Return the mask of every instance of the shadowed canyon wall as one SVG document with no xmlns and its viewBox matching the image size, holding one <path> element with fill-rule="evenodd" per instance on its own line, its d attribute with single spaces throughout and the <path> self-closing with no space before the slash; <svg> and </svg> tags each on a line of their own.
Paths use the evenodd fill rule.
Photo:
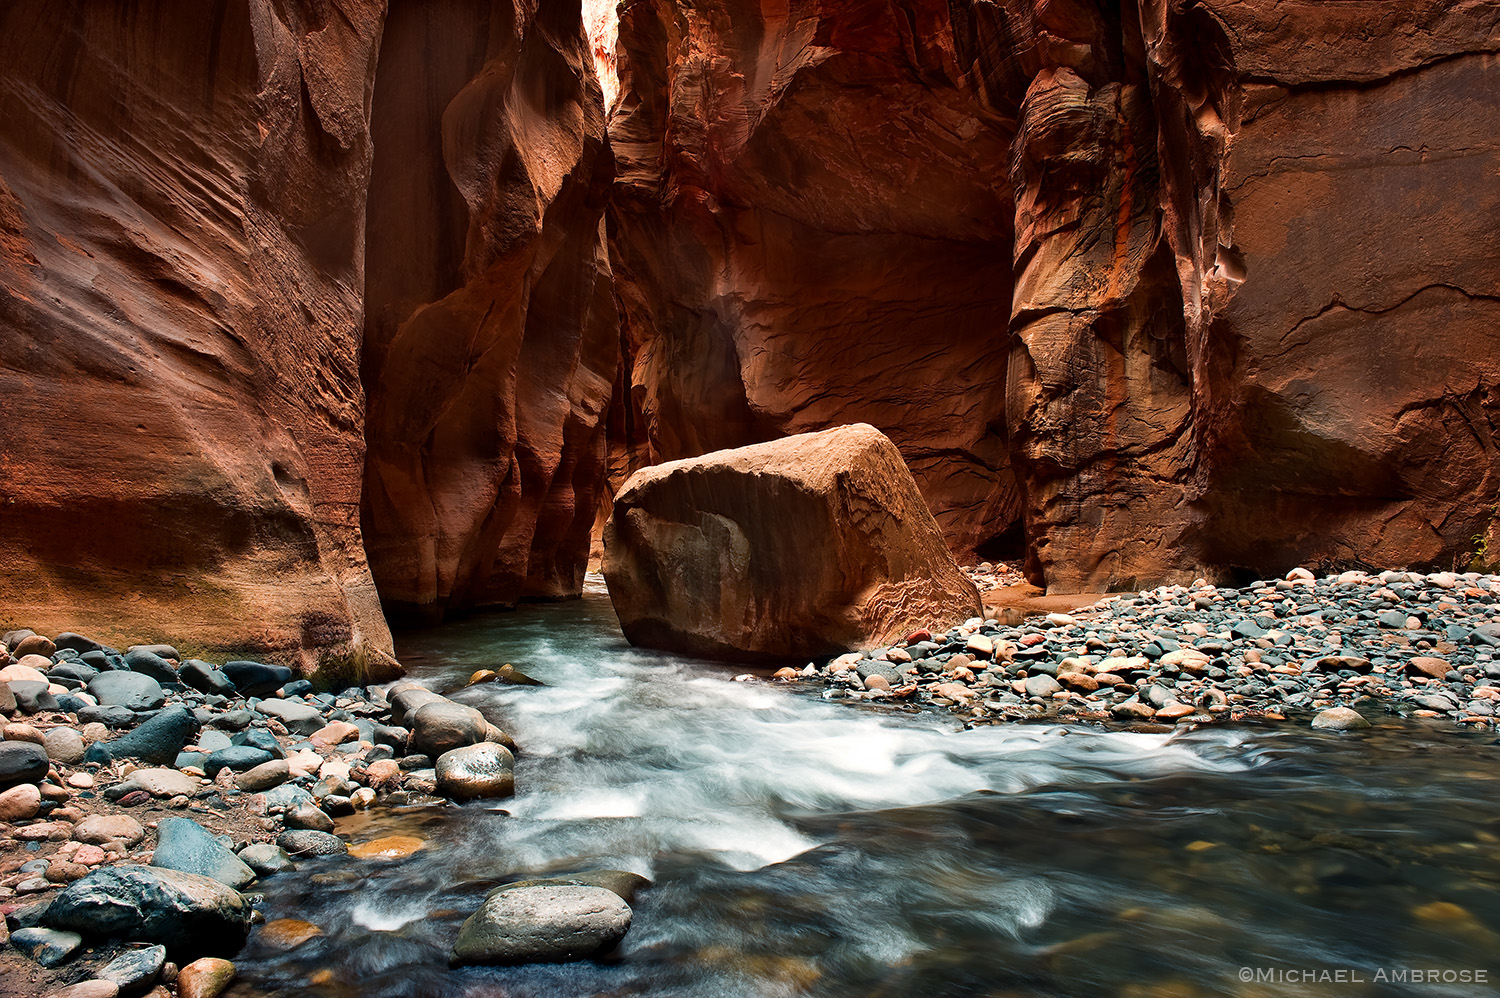
<svg viewBox="0 0 1500 998">
<path fill-rule="evenodd" d="M 603 465 L 602 422 L 616 368 L 618 333 L 599 227 L 609 180 L 602 107 L 577 6 L 457 2 L 224 2 L 60 3 L 7 3 L 0 15 L 0 532 L 6 552 L 0 603 L 5 621 L 51 631 L 78 627 L 117 641 L 161 638 L 379 672 L 390 664 L 391 638 L 380 604 L 423 612 L 578 591 Z"/>
<path fill-rule="evenodd" d="M 899 446 L 954 548 L 967 553 L 1011 529 L 1020 510 L 999 422 L 1004 399 L 1011 275 L 1012 211 L 1007 172 L 1011 120 L 994 104 L 967 25 L 952 23 L 947 5 L 800 0 L 788 5 L 643 0 L 621 7 L 622 96 L 610 124 L 618 174 L 611 204 L 611 250 L 622 307 L 628 374 L 623 377 L 614 433 L 636 465 L 861 421 L 878 426 Z"/>
<path fill-rule="evenodd" d="M 372 127 L 375 149 L 367 246 L 364 381 L 370 398 L 363 523 L 371 567 L 387 611 L 401 618 L 437 619 L 449 608 L 513 604 L 521 598 L 578 594 L 603 477 L 603 424 L 618 361 L 618 322 L 601 241 L 601 221 L 610 180 L 602 100 L 577 5 L 541 4 L 534 10 L 481 0 L 434 4 L 408 0 L 392 4 L 381 49 Z"/>
<path fill-rule="evenodd" d="M 1450 565 L 1495 528 L 1496 264 L 1497 143 L 1488 125 L 1500 116 L 1500 11 L 1490 5 L 1443 2 L 1343 5 L 1255 2 L 999 3 L 636 0 L 621 11 L 622 98 L 610 127 L 618 164 L 610 237 L 624 319 L 625 366 L 613 415 L 617 468 L 861 418 L 886 429 L 905 454 L 956 551 L 1024 549 L 1029 576 L 1060 591 L 1281 571 L 1291 563 Z"/>
</svg>

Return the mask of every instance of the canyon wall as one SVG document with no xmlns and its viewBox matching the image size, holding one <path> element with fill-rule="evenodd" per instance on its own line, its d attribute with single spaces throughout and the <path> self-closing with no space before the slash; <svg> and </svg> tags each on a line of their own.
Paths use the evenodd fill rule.
<svg viewBox="0 0 1500 998">
<path fill-rule="evenodd" d="M 610 235 L 623 314 L 625 364 L 611 417 L 616 469 L 857 419 L 881 425 L 902 448 L 955 551 L 1023 554 L 1030 577 L 1059 591 L 1131 588 L 1160 581 L 1276 572 L 1296 563 L 1451 566 L 1496 529 L 1496 235 L 1487 221 L 1500 193 L 1492 122 L 1500 116 L 1500 10 L 1451 0 L 1357 5 L 1270 2 L 1000 3 L 638 0 L 621 11 L 622 96 L 610 128 L 618 163 Z"/>
<path fill-rule="evenodd" d="M 785 4 L 641 0 L 621 8 L 621 96 L 609 126 L 618 173 L 611 201 L 611 252 L 622 309 L 624 353 L 628 360 L 613 421 L 618 473 L 630 467 L 863 420 L 886 432 L 902 451 L 951 543 L 963 553 L 993 542 L 1017 524 L 1020 507 L 1001 427 L 1007 361 L 1006 328 L 1011 292 L 1012 207 L 1007 175 L 1011 121 L 991 100 L 989 78 L 944 3 L 882 3 L 806 0 Z"/>
<path fill-rule="evenodd" d="M 618 324 L 601 237 L 601 221 L 611 178 L 602 100 L 578 6 L 542 3 L 532 8 L 487 0 L 391 3 L 376 77 L 372 129 L 375 151 L 366 246 L 364 381 L 369 397 L 363 525 L 371 567 L 387 611 L 394 619 L 436 621 L 449 609 L 513 604 L 522 598 L 578 594 L 604 475 L 604 423 L 618 358 Z"/>
<path fill-rule="evenodd" d="M 383 4 L 144 3 L 130 5 L 20 0 L 0 8 L 0 535 L 0 610 L 8 621 L 42 630 L 83 629 L 114 641 L 172 638 L 196 647 L 235 648 L 386 672 L 392 643 L 364 557 L 359 526 L 363 401 L 359 380 L 365 191 L 371 156 L 368 119 Z"/>
<path fill-rule="evenodd" d="M 619 344 L 600 225 L 610 177 L 602 106 L 577 5 L 337 0 L 104 3 L 19 0 L 0 9 L 0 535 L 0 618 L 42 630 L 81 629 L 111 641 L 170 640 L 379 675 L 395 668 L 383 606 L 433 616 L 447 609 L 578 591 L 603 469 L 603 426 Z"/>
</svg>

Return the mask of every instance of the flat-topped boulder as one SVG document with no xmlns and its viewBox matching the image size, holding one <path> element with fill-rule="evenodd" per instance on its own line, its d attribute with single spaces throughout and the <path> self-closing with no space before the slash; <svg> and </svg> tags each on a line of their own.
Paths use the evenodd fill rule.
<svg viewBox="0 0 1500 998">
<path fill-rule="evenodd" d="M 955 624 L 981 614 L 978 592 L 954 561 L 899 452 L 889 439 L 869 424 L 856 424 L 663 464 L 636 472 L 619 492 L 605 535 L 604 575 L 624 633 L 633 644 L 728 660 L 796 659 L 891 643 L 922 626 Z"/>
</svg>

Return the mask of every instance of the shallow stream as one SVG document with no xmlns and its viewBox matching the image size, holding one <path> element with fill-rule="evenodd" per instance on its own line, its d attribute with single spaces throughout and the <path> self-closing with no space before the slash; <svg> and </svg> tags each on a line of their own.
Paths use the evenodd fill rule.
<svg viewBox="0 0 1500 998">
<path fill-rule="evenodd" d="M 264 882 L 266 917 L 307 919 L 325 934 L 286 954 L 251 936 L 232 995 L 553 997 L 638 995 L 749 998 L 780 996 L 1056 996 L 1489 995 L 1500 991 L 1500 747 L 1489 737 L 1406 720 L 1349 735 L 1309 731 L 1304 724 L 1144 734 L 1037 725 L 962 729 L 951 717 L 825 703 L 815 689 L 730 680 L 737 670 L 628 647 L 603 591 L 594 585 L 582 600 L 471 619 L 410 637 L 397 646 L 414 676 L 445 692 L 460 688 L 475 669 L 512 662 L 548 687 L 476 686 L 454 698 L 497 703 L 519 747 L 516 797 L 501 803 L 403 809 L 340 823 L 357 840 L 396 833 L 424 836 L 427 847 L 401 861 L 320 860 Z M 635 901 L 633 928 L 609 963 L 449 970 L 445 958 L 463 918 L 500 882 L 605 868 L 634 870 L 656 883 Z"/>
</svg>

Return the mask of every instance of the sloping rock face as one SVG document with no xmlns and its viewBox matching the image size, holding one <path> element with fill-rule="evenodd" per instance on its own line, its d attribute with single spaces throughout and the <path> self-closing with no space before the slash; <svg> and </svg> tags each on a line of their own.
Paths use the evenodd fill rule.
<svg viewBox="0 0 1500 998">
<path fill-rule="evenodd" d="M 0 490 L 1 604 L 8 618 L 51 632 L 86 625 L 102 639 L 176 634 L 208 646 L 245 647 L 382 671 L 392 643 L 362 551 L 359 524 L 363 399 L 358 376 L 365 190 L 371 157 L 367 120 L 383 4 L 353 0 L 316 4 L 142 2 L 130 5 L 18 0 L 0 8 Z"/>
<path fill-rule="evenodd" d="M 122 642 L 156 636 L 375 673 L 390 671 L 391 638 L 381 608 L 436 616 L 447 608 L 578 593 L 604 472 L 603 425 L 620 346 L 600 223 L 611 177 L 601 100 L 577 4 L 347 0 L 111 5 L 20 0 L 0 10 L 0 535 L 6 554 L 0 601 L 6 619 L 51 631 L 75 628 Z"/>
<path fill-rule="evenodd" d="M 947 3 L 796 0 L 788 4 L 640 0 L 621 9 L 622 95 L 609 127 L 617 163 L 610 245 L 622 307 L 626 358 L 612 432 L 618 444 L 615 471 L 864 420 L 884 430 L 900 447 L 954 548 L 970 552 L 1016 527 L 1020 508 L 999 423 L 1004 401 L 1011 277 L 1012 208 L 1007 171 L 1010 124 L 992 102 L 966 26 L 953 24 Z"/>
<path fill-rule="evenodd" d="M 1496 534 L 1496 235 L 1487 221 L 1500 197 L 1500 145 L 1487 127 L 1500 111 L 1500 10 L 1451 0 L 1341 7 L 1265 0 L 1182 3 L 791 3 L 773 8 L 730 1 L 641 0 L 621 20 L 623 96 L 610 130 L 619 162 L 611 244 L 625 317 L 626 368 L 612 421 L 622 466 L 860 417 L 883 427 L 911 454 L 918 481 L 959 553 L 1023 536 L 1029 575 L 1058 592 L 1130 588 L 1154 582 L 1274 571 L 1295 563 L 1443 565 Z"/>
<path fill-rule="evenodd" d="M 617 315 L 602 243 L 601 220 L 611 177 L 600 91 L 577 5 L 404 1 L 392 3 L 381 48 L 372 127 L 376 153 L 371 184 L 363 374 L 370 397 L 363 525 L 370 563 L 388 613 L 434 619 L 451 607 L 513 604 L 520 598 L 578 594 L 605 467 L 603 425 L 618 361 Z"/>
<path fill-rule="evenodd" d="M 977 591 L 955 563 L 897 448 L 873 426 L 858 424 L 668 463 L 636 472 L 618 495 L 605 534 L 604 573 L 624 634 L 635 644 L 730 660 L 780 660 L 828 654 L 892 642 L 925 625 L 957 623 L 980 613 Z"/>
</svg>

